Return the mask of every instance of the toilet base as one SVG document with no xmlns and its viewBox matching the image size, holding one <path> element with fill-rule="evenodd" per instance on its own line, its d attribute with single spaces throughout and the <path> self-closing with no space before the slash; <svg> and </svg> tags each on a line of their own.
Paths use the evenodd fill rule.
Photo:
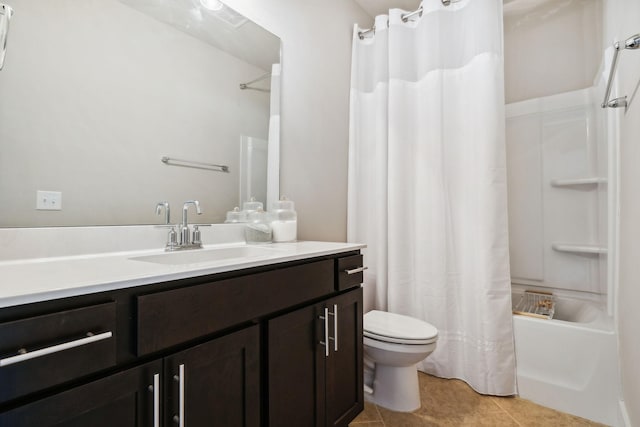
<svg viewBox="0 0 640 427">
<path fill-rule="evenodd" d="M 399 367 L 376 364 L 375 369 L 375 377 L 373 385 L 373 395 L 366 394 L 367 400 L 375 404 L 394 411 L 401 412 L 411 412 L 420 408 L 421 404 L 417 370 L 417 365 Z"/>
</svg>

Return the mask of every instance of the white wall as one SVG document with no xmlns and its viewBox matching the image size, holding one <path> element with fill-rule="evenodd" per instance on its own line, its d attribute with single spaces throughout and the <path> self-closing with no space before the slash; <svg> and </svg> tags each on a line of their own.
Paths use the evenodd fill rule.
<svg viewBox="0 0 640 427">
<path fill-rule="evenodd" d="M 307 240 L 346 241 L 346 233 L 349 96 L 351 54 L 351 33 L 354 22 L 368 28 L 373 20 L 353 1 L 335 0 L 226 0 L 227 4 L 279 36 L 283 44 L 282 121 L 281 144 L 281 195 L 285 195 L 295 202 L 298 215 L 298 237 Z"/>
<path fill-rule="evenodd" d="M 619 347 L 621 376 L 623 396 L 628 416 L 629 426 L 640 426 L 640 371 L 637 366 L 640 359 L 640 309 L 640 262 L 640 179 L 640 93 L 633 95 L 640 83 L 640 51 L 622 51 L 617 73 L 617 84 L 612 91 L 615 96 L 627 95 L 631 98 L 628 111 L 618 110 L 612 114 L 617 114 L 620 122 L 620 225 L 619 282 L 617 296 L 617 322 L 619 333 Z M 636 0 L 607 0 L 605 5 L 606 26 L 604 43 L 609 46 L 614 40 L 623 40 L 632 35 L 640 32 L 640 2 Z"/>
<path fill-rule="evenodd" d="M 505 71 L 505 98 L 508 103 L 591 87 L 600 63 L 601 27 L 601 2 L 597 0 L 567 0 L 563 1 L 547 1 L 536 7 L 521 9 L 505 7 L 504 33 Z"/>
</svg>

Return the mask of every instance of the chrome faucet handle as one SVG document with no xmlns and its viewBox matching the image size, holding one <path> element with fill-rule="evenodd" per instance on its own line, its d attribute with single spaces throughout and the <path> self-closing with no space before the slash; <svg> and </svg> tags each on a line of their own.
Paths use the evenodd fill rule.
<svg viewBox="0 0 640 427">
<path fill-rule="evenodd" d="M 169 202 L 167 201 L 162 201 L 164 202 L 159 202 L 156 206 L 156 215 L 160 215 L 163 208 L 164 208 L 165 212 L 165 223 L 166 225 L 170 225 L 171 221 L 170 220 L 170 209 Z"/>
<path fill-rule="evenodd" d="M 175 250 L 178 246 L 178 233 L 176 230 L 176 224 L 163 224 L 159 225 L 155 225 L 155 228 L 168 228 L 170 233 L 167 233 L 167 243 L 165 247 L 165 251 L 171 251 Z"/>
<path fill-rule="evenodd" d="M 192 244 L 201 246 L 202 244 L 201 237 L 201 233 L 199 229 L 199 225 L 194 225 L 192 239 Z"/>
<path fill-rule="evenodd" d="M 178 245 L 177 232 L 175 226 L 172 225 L 168 234 L 166 247 L 165 250 L 168 251 L 173 251 Z"/>
<path fill-rule="evenodd" d="M 210 224 L 197 224 L 193 226 L 192 241 L 192 245 L 202 246 L 201 235 L 201 233 L 199 229 L 201 227 L 208 227 L 212 225 Z"/>
<path fill-rule="evenodd" d="M 170 229 L 167 236 L 167 240 L 165 248 L 166 251 L 171 251 L 175 250 L 178 246 L 178 240 L 177 236 L 178 236 L 176 229 L 177 225 L 173 224 L 165 224 L 161 225 L 155 225 L 155 228 L 161 228 Z"/>
</svg>

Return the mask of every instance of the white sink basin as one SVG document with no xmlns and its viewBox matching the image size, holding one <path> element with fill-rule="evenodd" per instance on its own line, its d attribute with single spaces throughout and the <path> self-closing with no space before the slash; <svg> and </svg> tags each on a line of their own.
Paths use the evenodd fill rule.
<svg viewBox="0 0 640 427">
<path fill-rule="evenodd" d="M 189 250 L 153 255 L 134 257 L 130 258 L 130 260 L 169 265 L 196 264 L 213 262 L 234 259 L 245 259 L 258 258 L 277 254 L 273 249 L 249 246 L 208 249 L 199 249 Z"/>
</svg>

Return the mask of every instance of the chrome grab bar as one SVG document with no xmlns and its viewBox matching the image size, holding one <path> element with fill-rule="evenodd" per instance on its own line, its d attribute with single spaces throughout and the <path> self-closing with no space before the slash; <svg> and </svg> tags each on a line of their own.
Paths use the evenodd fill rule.
<svg viewBox="0 0 640 427">
<path fill-rule="evenodd" d="M 365 267 L 360 267 L 353 269 L 347 269 L 343 271 L 349 275 L 356 274 L 368 269 L 368 267 L 364 266 Z"/>
<path fill-rule="evenodd" d="M 621 48 L 620 42 L 616 42 L 613 44 L 614 50 L 614 54 L 610 71 L 603 101 L 601 105 L 602 108 L 618 108 L 622 107 L 626 108 L 628 104 L 626 96 L 610 99 L 610 95 L 612 87 L 613 79 L 614 79 L 617 66 L 619 52 Z M 636 34 L 626 39 L 623 48 L 633 50 L 640 48 L 640 34 Z"/>
<path fill-rule="evenodd" d="M 111 331 L 93 335 L 90 331 L 85 338 L 78 339 L 73 341 L 67 342 L 33 351 L 28 351 L 24 349 L 20 350 L 18 355 L 13 356 L 2 359 L 0 359 L 0 367 L 4 367 L 13 364 L 59 352 L 69 349 L 85 345 L 106 339 L 111 338 L 113 335 Z"/>
<path fill-rule="evenodd" d="M 6 53 L 7 46 L 7 42 L 9 27 L 9 22 L 13 14 L 13 9 L 8 5 L 4 4 L 0 4 L 0 70 L 2 70 Z"/>
<path fill-rule="evenodd" d="M 613 80 L 616 71 L 620 46 L 619 41 L 613 44 L 614 50 L 614 54 L 606 88 L 603 102 L 600 107 L 605 108 L 609 107 L 610 99 L 609 101 L 610 94 L 612 87 Z M 621 107 L 623 102 L 619 102 L 620 98 L 616 98 L 616 105 L 611 107 L 616 109 L 619 103 Z M 624 105 L 626 108 L 626 97 L 624 97 Z"/>
</svg>

